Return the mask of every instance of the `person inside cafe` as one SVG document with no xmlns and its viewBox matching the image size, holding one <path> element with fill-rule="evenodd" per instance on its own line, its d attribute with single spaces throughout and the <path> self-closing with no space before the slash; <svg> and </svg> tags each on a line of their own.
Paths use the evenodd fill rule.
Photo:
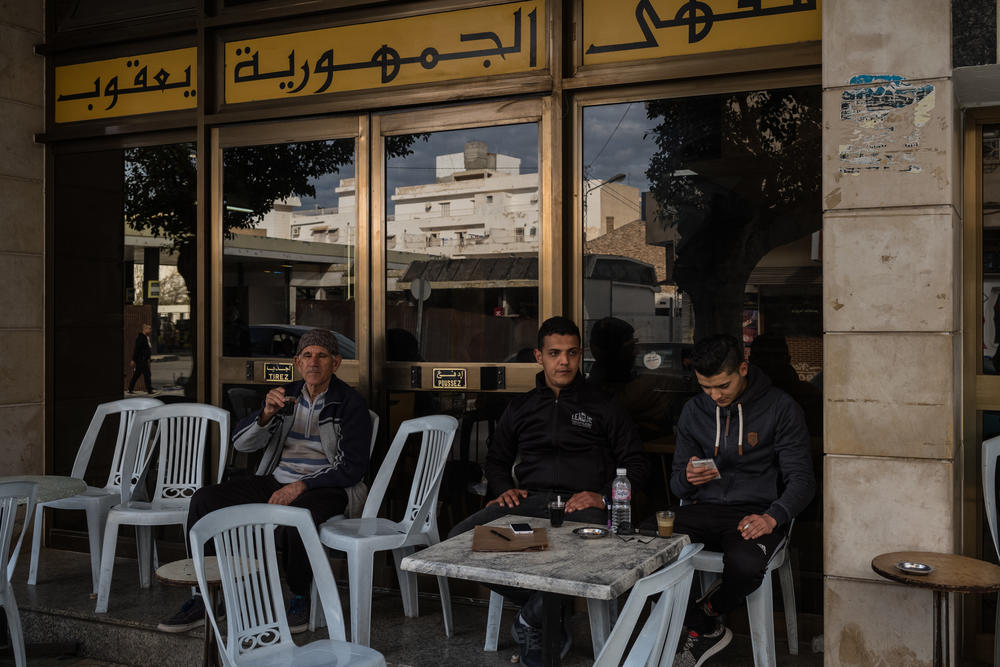
<svg viewBox="0 0 1000 667">
<path fill-rule="evenodd" d="M 718 334 L 700 340 L 692 351 L 692 363 L 702 392 L 687 402 L 679 419 L 670 490 L 685 503 L 676 509 L 675 531 L 724 554 L 724 568 L 719 587 L 692 597 L 684 623 L 688 633 L 675 658 L 674 667 L 699 667 L 729 644 L 732 634 L 720 617 L 737 608 L 761 583 L 769 560 L 786 535 L 790 521 L 806 507 L 816 491 L 809 445 L 809 435 L 802 409 L 789 395 L 774 386 L 758 367 L 746 363 L 742 344 L 732 335 Z"/>
<path fill-rule="evenodd" d="M 366 403 L 359 393 L 334 375 L 342 362 L 336 337 L 326 329 L 311 329 L 300 338 L 293 363 L 303 379 L 270 389 L 260 408 L 236 424 L 232 441 L 236 450 L 247 452 L 262 450 L 268 474 L 237 478 L 199 489 L 192 498 L 187 519 L 187 533 L 200 518 L 217 509 L 247 503 L 267 503 L 307 508 L 317 525 L 338 514 L 359 516 L 368 493 L 362 478 L 368 469 L 371 426 Z M 282 554 L 282 565 L 291 595 L 286 616 L 292 633 L 304 631 L 308 627 L 309 606 L 308 595 L 312 581 L 312 574 L 302 540 L 294 529 L 277 528 L 276 540 Z M 200 595 L 184 603 L 179 611 L 158 626 L 161 631 L 181 632 L 204 624 L 205 608 Z"/>
<path fill-rule="evenodd" d="M 563 316 L 547 319 L 538 330 L 535 360 L 542 365 L 534 389 L 513 399 L 500 417 L 489 446 L 485 468 L 491 502 L 453 528 L 451 537 L 509 514 L 546 518 L 548 503 L 560 497 L 565 503 L 565 519 L 606 525 L 610 488 L 618 467 L 625 467 L 634 491 L 643 489 L 647 479 L 647 465 L 635 425 L 624 411 L 602 391 L 585 381 L 580 373 L 581 339 L 577 325 Z M 512 626 L 512 635 L 519 646 L 521 663 L 531 667 L 542 664 L 542 594 L 536 591 L 498 586 L 494 589 L 521 606 Z M 563 655 L 570 649 L 570 631 L 562 621 Z M 571 608 L 571 600 L 563 601 L 563 619 Z"/>
</svg>

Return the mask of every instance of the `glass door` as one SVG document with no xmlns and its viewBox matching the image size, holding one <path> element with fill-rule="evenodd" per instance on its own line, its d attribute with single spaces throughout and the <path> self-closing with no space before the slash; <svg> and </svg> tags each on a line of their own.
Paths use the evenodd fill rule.
<svg viewBox="0 0 1000 667">
<path fill-rule="evenodd" d="M 334 331 L 344 361 L 337 376 L 367 394 L 367 332 L 368 268 L 367 153 L 362 147 L 368 119 L 349 117 L 215 129 L 213 260 L 213 332 L 215 400 L 239 419 L 255 409 L 271 386 L 297 378 L 291 364 L 301 334 L 318 327 Z"/>
<path fill-rule="evenodd" d="M 472 510 L 487 494 L 482 472 L 487 440 L 510 395 L 532 388 L 537 370 L 533 353 L 539 324 L 561 290 L 560 280 L 539 280 L 556 261 L 552 213 L 543 202 L 548 202 L 542 146 L 547 127 L 540 100 L 477 106 L 375 116 L 372 136 L 379 136 L 373 152 L 373 214 L 377 231 L 373 243 L 373 281 L 379 288 L 372 310 L 375 352 L 376 401 L 390 436 L 403 420 L 427 414 L 453 414 L 462 425 L 442 487 L 443 521 L 449 524 Z"/>
</svg>

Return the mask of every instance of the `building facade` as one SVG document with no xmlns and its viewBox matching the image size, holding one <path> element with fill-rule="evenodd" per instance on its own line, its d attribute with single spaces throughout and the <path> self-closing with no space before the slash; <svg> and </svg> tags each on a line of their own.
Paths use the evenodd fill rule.
<svg viewBox="0 0 1000 667">
<path fill-rule="evenodd" d="M 797 524 L 794 540 L 802 640 L 822 636 L 827 665 L 924 664 L 931 660 L 931 593 L 889 583 L 872 572 L 871 559 L 882 552 L 931 549 L 996 561 L 982 514 L 979 442 L 1000 431 L 1000 376 L 996 375 L 998 261 L 994 187 L 1000 123 L 995 0 L 795 0 L 768 2 L 644 0 L 633 4 L 583 0 L 372 2 L 349 0 L 272 1 L 0 2 L 0 197 L 0 275 L 3 450 L 10 473 L 66 472 L 95 404 L 121 396 L 131 339 L 144 320 L 156 324 L 158 345 L 171 346 L 170 394 L 224 406 L 240 416 L 305 326 L 331 327 L 355 347 L 339 374 L 362 391 L 390 429 L 412 414 L 450 411 L 473 424 L 460 446 L 462 461 L 476 463 L 483 431 L 504 397 L 531 386 L 536 369 L 529 354 L 539 321 L 564 312 L 584 324 L 585 345 L 598 314 L 630 321 L 637 333 L 635 370 L 669 398 L 649 419 L 649 441 L 670 436 L 671 419 L 692 389 L 683 376 L 684 345 L 715 330 L 742 333 L 753 361 L 781 379 L 808 413 L 821 493 Z M 951 606 L 960 654 L 990 661 L 995 601 L 970 597 Z M 161 279 L 181 275 L 188 318 L 160 308 Z M 48 539 L 71 546 L 85 544 L 76 525 L 52 523 Z"/>
</svg>

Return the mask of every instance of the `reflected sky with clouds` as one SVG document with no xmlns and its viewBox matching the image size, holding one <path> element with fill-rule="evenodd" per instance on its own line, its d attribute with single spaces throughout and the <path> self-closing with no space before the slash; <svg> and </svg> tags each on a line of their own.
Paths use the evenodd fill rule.
<svg viewBox="0 0 1000 667">
<path fill-rule="evenodd" d="M 646 108 L 643 101 L 588 107 L 584 109 L 584 168 L 586 176 L 603 181 L 621 172 L 627 176 L 623 183 L 645 191 L 650 188 L 645 173 L 655 146 L 651 135 L 645 136 L 656 123 L 646 118 Z M 538 173 L 538 131 L 536 123 L 462 129 L 432 133 L 428 139 L 418 139 L 411 148 L 412 154 L 402 158 L 392 158 L 387 164 L 387 192 L 391 193 L 398 187 L 433 183 L 435 178 L 435 158 L 439 155 L 463 152 L 466 141 L 484 141 L 490 153 L 500 153 L 521 158 L 521 173 Z M 337 206 L 337 198 L 333 190 L 342 178 L 354 178 L 354 167 L 352 163 L 343 167 L 339 173 L 326 175 L 316 180 L 317 198 L 302 198 L 303 209 Z M 394 206 L 390 200 L 388 205 L 390 215 Z"/>
</svg>

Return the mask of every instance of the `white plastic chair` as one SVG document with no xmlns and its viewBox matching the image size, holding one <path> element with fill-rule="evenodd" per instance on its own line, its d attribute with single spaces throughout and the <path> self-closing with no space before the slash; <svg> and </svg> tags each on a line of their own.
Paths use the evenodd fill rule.
<svg viewBox="0 0 1000 667">
<path fill-rule="evenodd" d="M 97 593 L 100 570 L 102 541 L 107 515 L 111 508 L 120 502 L 120 486 L 122 475 L 122 457 L 125 441 L 136 411 L 163 405 L 162 401 L 154 398 L 130 398 L 99 404 L 78 450 L 70 476 L 80 479 L 84 478 L 97 438 L 105 420 L 113 415 L 120 415 L 116 444 L 107 480 L 103 488 L 88 486 L 84 493 L 66 498 L 38 504 L 34 522 L 28 580 L 28 584 L 36 585 L 44 509 L 82 510 L 86 512 L 91 561 L 93 591 Z M 151 424 L 147 424 L 146 431 L 140 441 L 142 446 L 130 476 L 130 484 L 134 487 L 144 473 L 152 448 L 148 446 L 152 441 L 150 437 Z"/>
<path fill-rule="evenodd" d="M 996 477 L 998 458 L 1000 454 L 1000 435 L 983 442 L 982 447 L 982 462 L 983 492 L 987 518 L 991 533 L 995 550 L 1000 554 L 1000 540 L 998 540 L 998 518 Z M 1000 605 L 998 605 L 995 623 L 994 665 L 1000 665 Z"/>
<path fill-rule="evenodd" d="M 436 517 L 436 505 L 443 472 L 458 425 L 457 420 L 450 416 L 436 415 L 404 421 L 400 426 L 374 481 L 363 510 L 362 517 L 324 524 L 320 530 L 320 540 L 326 547 L 347 553 L 350 588 L 352 641 L 367 646 L 370 642 L 371 598 L 374 552 L 392 550 L 403 601 L 404 613 L 407 617 L 416 617 L 418 612 L 416 575 L 400 570 L 399 562 L 419 545 L 431 545 L 439 542 Z M 399 522 L 377 516 L 393 472 L 408 436 L 413 433 L 422 433 L 420 452 L 404 517 Z M 447 577 L 439 576 L 438 580 L 447 637 L 452 634 L 452 611 Z"/>
<path fill-rule="evenodd" d="M 365 667 L 386 665 L 383 656 L 375 650 L 346 642 L 342 609 L 336 585 L 309 511 L 303 508 L 264 504 L 245 504 L 217 510 L 203 517 L 192 527 L 190 535 L 191 549 L 198 585 L 205 599 L 210 599 L 204 566 L 204 545 L 213 538 L 219 565 L 228 624 L 225 639 L 213 614 L 207 614 L 218 643 L 222 664 L 228 667 L 287 665 L 328 665 Z M 328 626 L 329 638 L 298 647 L 293 643 L 287 620 L 277 562 L 274 531 L 277 526 L 295 527 L 299 532 L 315 578 L 319 583 L 318 589 Z"/>
<path fill-rule="evenodd" d="M 798 654 L 797 620 L 792 569 L 787 547 L 794 524 L 793 518 L 784 539 L 773 553 L 760 586 L 746 598 L 755 667 L 774 667 L 776 663 L 771 572 L 777 569 L 782 593 L 789 651 L 793 656 Z M 703 550 L 693 558 L 694 569 L 701 573 L 702 591 L 708 590 L 712 583 L 723 570 L 723 553 Z"/>
<path fill-rule="evenodd" d="M 682 628 L 694 571 L 692 560 L 703 548 L 703 544 L 690 544 L 684 547 L 676 561 L 664 568 L 639 580 L 634 586 L 616 623 L 595 662 L 593 667 L 643 667 L 647 665 L 669 666 L 673 663 Z M 654 605 L 626 657 L 625 653 L 648 598 L 660 594 Z"/>
<path fill-rule="evenodd" d="M 159 449 L 156 487 L 151 501 L 133 500 L 130 485 L 121 485 L 120 504 L 112 508 L 108 514 L 104 537 L 96 613 L 107 613 L 118 531 L 121 524 L 135 525 L 138 545 L 140 585 L 144 588 L 150 587 L 152 566 L 152 526 L 186 524 L 189 502 L 195 491 L 204 485 L 203 472 L 210 422 L 219 423 L 220 446 L 217 482 L 221 482 L 230 430 L 229 413 L 221 408 L 197 403 L 176 403 L 137 412 L 125 445 L 123 469 L 133 470 L 142 434 L 148 422 L 156 425 L 155 442 Z"/>
<path fill-rule="evenodd" d="M 315 579 L 312 584 L 310 602 L 309 631 L 315 631 L 316 627 L 325 625 L 319 611 L 315 595 L 316 589 Z M 369 447 L 369 462 L 373 453 L 376 442 L 380 420 L 378 414 L 369 409 L 371 432 Z M 341 521 L 347 518 L 345 514 L 338 514 L 325 521 L 321 526 L 330 523 Z M 257 475 L 264 474 L 259 469 Z"/>
<path fill-rule="evenodd" d="M 21 545 L 35 506 L 37 484 L 33 482 L 9 482 L 0 484 L 0 568 L 3 578 L 0 584 L 0 604 L 5 610 L 16 667 L 25 667 L 26 661 L 23 634 L 16 600 L 10 582 Z M 11 550 L 15 522 L 19 501 L 26 498 L 27 502 L 23 525 L 15 547 Z"/>
</svg>

